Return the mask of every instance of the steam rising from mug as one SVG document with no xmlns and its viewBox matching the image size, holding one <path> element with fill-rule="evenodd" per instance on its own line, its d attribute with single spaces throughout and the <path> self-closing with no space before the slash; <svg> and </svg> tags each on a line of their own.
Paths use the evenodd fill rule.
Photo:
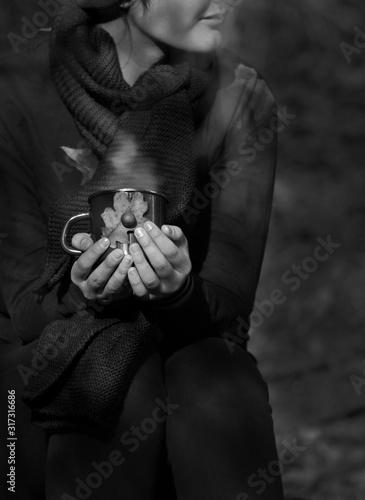
<svg viewBox="0 0 365 500">
<path fill-rule="evenodd" d="M 123 186 L 115 186 L 116 189 L 124 187 L 126 182 L 130 187 L 155 191 L 159 191 L 158 183 L 154 174 L 154 162 L 150 159 L 142 155 L 139 150 L 135 140 L 132 135 L 124 134 L 123 141 L 120 141 L 118 146 L 110 155 L 109 161 L 116 173 L 120 173 L 123 180 Z"/>
</svg>

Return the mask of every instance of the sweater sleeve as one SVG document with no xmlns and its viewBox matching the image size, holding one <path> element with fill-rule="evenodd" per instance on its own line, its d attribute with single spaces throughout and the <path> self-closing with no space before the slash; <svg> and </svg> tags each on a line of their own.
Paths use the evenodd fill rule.
<svg viewBox="0 0 365 500">
<path fill-rule="evenodd" d="M 0 125 L 0 150 L 1 154 L 0 167 L 0 208 L 2 216 L 0 232 L 2 236 L 0 246 L 0 289 L 3 305 L 7 310 L 2 312 L 11 320 L 12 328 L 16 335 L 23 343 L 27 343 L 37 338 L 45 326 L 54 319 L 61 319 L 70 314 L 69 310 L 61 296 L 61 286 L 56 287 L 41 303 L 38 296 L 32 291 L 41 275 L 46 261 L 47 241 L 47 225 L 41 210 L 41 202 L 38 194 L 36 182 L 31 168 L 17 151 L 14 140 L 8 135 L 5 127 Z"/>
<path fill-rule="evenodd" d="M 252 68 L 240 64 L 236 69 L 236 79 L 230 86 L 218 92 L 214 110 L 210 114 L 206 139 L 210 169 L 208 182 L 203 188 L 190 212 L 197 217 L 196 234 L 193 244 L 189 244 L 192 261 L 195 254 L 201 252 L 200 241 L 208 242 L 202 265 L 194 269 L 182 290 L 170 299 L 155 301 L 150 306 L 166 335 L 187 336 L 191 338 L 213 336 L 229 338 L 249 329 L 249 316 L 252 311 L 262 263 L 270 219 L 276 162 L 277 130 L 277 112 L 274 98 L 265 80 Z M 208 206 L 202 209 L 204 197 L 209 200 Z"/>
</svg>

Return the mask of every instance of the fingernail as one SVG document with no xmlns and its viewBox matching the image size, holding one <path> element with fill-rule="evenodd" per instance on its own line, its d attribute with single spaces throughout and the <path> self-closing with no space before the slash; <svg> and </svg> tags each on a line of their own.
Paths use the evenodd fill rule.
<svg viewBox="0 0 365 500">
<path fill-rule="evenodd" d="M 153 229 L 153 224 L 149 221 L 148 221 L 144 223 L 144 227 L 148 230 L 149 230 L 149 231 Z"/>
<path fill-rule="evenodd" d="M 168 233 L 172 235 L 173 234 L 173 230 L 170 226 L 166 225 L 163 227 L 168 230 L 166 231 L 170 232 Z"/>
<path fill-rule="evenodd" d="M 103 238 L 100 240 L 100 244 L 103 248 L 107 248 L 109 246 L 110 242 L 107 238 Z"/>
<path fill-rule="evenodd" d="M 132 256 L 126 255 L 123 260 L 124 263 L 128 265 L 132 262 L 133 259 L 130 257 Z"/>
<path fill-rule="evenodd" d="M 130 250 L 133 252 L 137 252 L 139 249 L 139 245 L 137 244 L 133 244 L 130 246 Z"/>
<path fill-rule="evenodd" d="M 135 235 L 140 238 L 140 237 L 144 236 L 144 232 L 143 229 L 139 228 L 138 227 L 135 231 Z"/>
<path fill-rule="evenodd" d="M 136 269 L 133 267 L 131 269 L 130 267 L 129 273 L 133 276 L 137 275 Z"/>
<path fill-rule="evenodd" d="M 81 242 L 81 249 L 83 250 L 87 250 L 92 244 L 93 243 L 91 239 L 87 238 L 84 238 Z"/>
</svg>

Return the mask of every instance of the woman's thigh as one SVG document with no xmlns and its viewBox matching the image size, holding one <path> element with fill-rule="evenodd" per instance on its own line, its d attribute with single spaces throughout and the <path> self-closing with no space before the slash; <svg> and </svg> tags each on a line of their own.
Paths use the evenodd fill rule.
<svg viewBox="0 0 365 500">
<path fill-rule="evenodd" d="M 47 460 L 47 500 L 57 500 L 66 494 L 63 498 L 86 498 L 115 500 L 119 499 L 138 500 L 153 500 L 158 474 L 164 454 L 165 445 L 166 395 L 163 379 L 162 362 L 156 343 L 147 348 L 142 362 L 128 392 L 113 438 L 107 442 L 88 436 L 69 434 L 51 436 Z"/>
<path fill-rule="evenodd" d="M 235 500 L 236 498 L 282 500 L 282 489 L 280 477 L 271 478 L 264 490 L 259 493 L 250 480 L 260 469 L 266 469 L 271 462 L 277 460 L 277 456 L 273 428 L 271 407 L 269 403 L 267 386 L 251 356 L 241 348 L 236 348 L 232 354 L 224 340 L 213 338 L 201 341 L 175 352 L 165 363 L 165 384 L 170 400 L 180 407 L 168 417 L 166 430 L 167 446 L 179 500 L 188 500 L 195 498 L 214 500 Z"/>
</svg>

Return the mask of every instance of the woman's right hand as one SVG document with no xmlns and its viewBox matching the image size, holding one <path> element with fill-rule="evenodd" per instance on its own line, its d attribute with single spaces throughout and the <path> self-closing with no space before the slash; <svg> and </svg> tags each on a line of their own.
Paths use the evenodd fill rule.
<svg viewBox="0 0 365 500">
<path fill-rule="evenodd" d="M 97 261 L 106 251 L 110 247 L 110 242 L 107 238 L 103 238 L 95 243 L 94 243 L 89 234 L 83 233 L 78 233 L 72 237 L 72 246 L 77 249 L 83 252 L 74 264 L 71 270 L 71 280 L 82 292 L 86 299 L 91 300 L 97 300 L 106 304 L 114 300 L 128 297 L 132 293 L 132 289 L 129 283 L 128 276 L 128 270 L 133 262 L 133 259 L 129 256 L 124 256 L 122 249 L 116 249 L 111 252 L 100 265 L 93 269 L 93 267 Z"/>
</svg>

